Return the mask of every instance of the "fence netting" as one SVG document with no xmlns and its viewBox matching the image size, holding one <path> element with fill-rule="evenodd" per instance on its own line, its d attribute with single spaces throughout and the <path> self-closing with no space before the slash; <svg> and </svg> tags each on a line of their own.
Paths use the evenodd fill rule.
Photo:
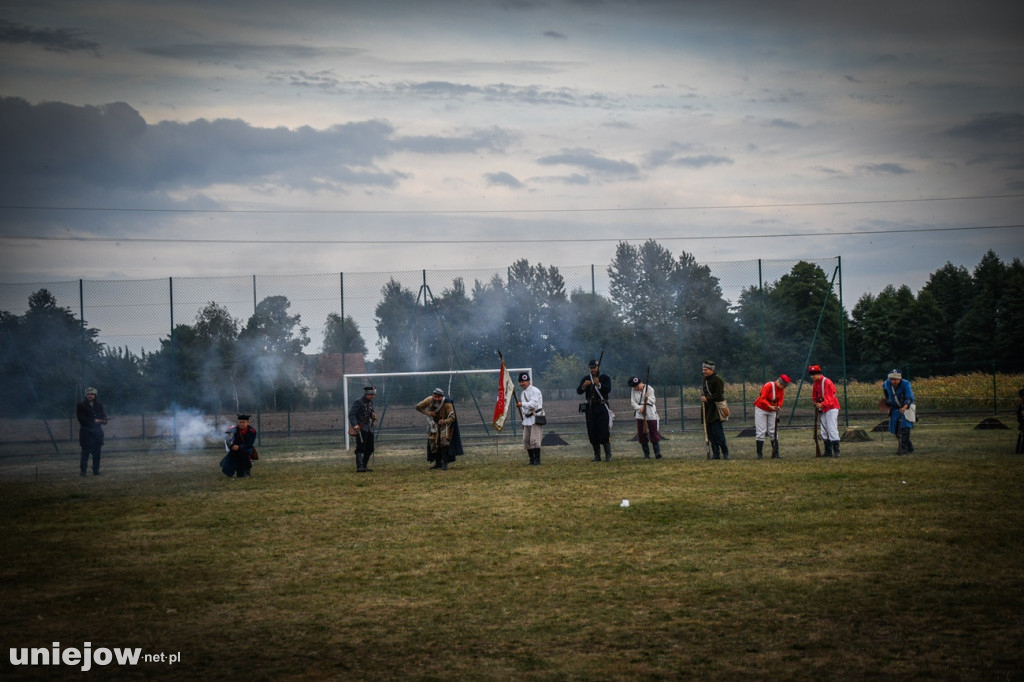
<svg viewBox="0 0 1024 682">
<path fill-rule="evenodd" d="M 629 420 L 628 377 L 648 378 L 658 391 L 664 431 L 699 429 L 700 363 L 711 358 L 725 381 L 734 416 L 729 426 L 740 430 L 752 422 L 752 404 L 762 384 L 784 372 L 799 380 L 789 394 L 796 421 L 810 418 L 810 386 L 802 383 L 808 361 L 820 364 L 839 387 L 846 420 L 877 420 L 881 381 L 900 357 L 848 364 L 848 302 L 843 302 L 840 258 L 697 263 L 685 256 L 659 261 L 657 250 L 621 246 L 611 266 L 548 266 L 519 261 L 505 268 L 211 277 L 0 284 L 3 383 L 16 404 L 0 421 L 0 443 L 77 439 L 75 408 L 87 386 L 96 387 L 111 419 L 107 439 L 190 446 L 231 424 L 238 412 L 252 413 L 263 442 L 289 438 L 320 445 L 343 443 L 348 409 L 342 398 L 346 374 L 496 369 L 500 349 L 510 366 L 531 366 L 548 405 L 548 429 L 567 434 L 584 431 L 575 388 L 594 358 L 613 379 L 612 409 Z M 902 367 L 908 380 L 948 372 L 962 377 L 962 388 L 922 384 L 918 398 L 941 413 L 997 414 L 1014 410 L 1019 378 L 993 365 L 972 368 L 917 364 Z M 495 391 L 492 381 L 476 378 L 451 384 L 462 405 L 467 437 L 496 437 L 490 423 Z M 385 398 L 396 414 L 405 414 L 435 386 L 436 376 L 392 381 Z M 392 438 L 418 438 L 423 426 L 411 417 L 391 425 Z M 516 435 L 513 427 L 499 437 Z"/>
</svg>

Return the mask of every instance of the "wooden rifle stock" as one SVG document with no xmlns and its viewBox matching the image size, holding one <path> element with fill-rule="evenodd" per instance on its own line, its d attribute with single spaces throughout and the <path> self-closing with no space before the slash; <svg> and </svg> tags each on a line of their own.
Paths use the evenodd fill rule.
<svg viewBox="0 0 1024 682">
<path fill-rule="evenodd" d="M 642 407 L 643 427 L 643 433 L 649 433 L 649 429 L 647 413 L 647 395 L 650 372 L 650 369 L 648 365 L 644 384 L 645 388 L 642 394 L 642 398 L 641 403 Z"/>
<path fill-rule="evenodd" d="M 821 412 L 815 405 L 815 420 L 814 431 L 815 453 L 815 457 L 822 457 L 820 427 L 820 418 Z"/>
</svg>

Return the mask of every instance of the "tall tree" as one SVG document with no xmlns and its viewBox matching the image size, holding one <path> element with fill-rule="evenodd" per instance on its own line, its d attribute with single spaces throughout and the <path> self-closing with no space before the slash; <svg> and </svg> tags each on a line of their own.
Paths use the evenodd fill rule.
<svg viewBox="0 0 1024 682">
<path fill-rule="evenodd" d="M 265 298 L 257 304 L 255 311 L 239 334 L 239 344 L 246 369 L 251 377 L 261 382 L 260 391 L 266 401 L 268 395 L 262 390 L 264 386 L 269 387 L 272 406 L 279 408 L 292 405 L 300 390 L 306 389 L 301 360 L 302 351 L 310 342 L 308 327 L 302 326 L 300 314 L 289 314 L 290 302 L 286 296 L 276 295 Z"/>
<path fill-rule="evenodd" d="M 865 377 L 881 372 L 883 367 L 902 367 L 914 359 L 913 354 L 916 343 L 916 301 L 912 291 L 905 285 L 896 288 L 888 284 L 876 297 L 866 293 L 853 308 L 850 326 L 850 342 L 851 354 L 857 364 L 863 366 L 859 371 Z"/>
<path fill-rule="evenodd" d="M 384 371 L 392 372 L 401 371 L 422 371 L 424 362 L 423 348 L 421 343 L 422 327 L 422 312 L 419 308 L 416 294 L 391 278 L 382 289 L 382 297 L 375 310 L 376 329 L 378 337 L 377 346 L 380 352 L 380 360 L 379 364 Z"/>
<path fill-rule="evenodd" d="M 920 301 L 922 294 L 933 299 L 935 306 L 929 314 L 936 315 L 935 319 L 943 332 L 933 338 L 938 347 L 939 359 L 948 362 L 954 358 L 956 345 L 955 332 L 957 321 L 963 317 L 969 303 L 974 280 L 966 268 L 947 262 L 944 266 L 931 274 L 918 296 Z"/>
<path fill-rule="evenodd" d="M 343 320 L 340 314 L 332 312 L 327 315 L 324 331 L 324 337 L 322 345 L 322 353 L 367 353 L 367 347 L 356 322 L 352 316 L 346 315 Z"/>
<path fill-rule="evenodd" d="M 508 352 L 514 357 L 536 368 L 544 368 L 558 348 L 559 331 L 563 328 L 561 317 L 567 300 L 563 278 L 556 267 L 546 267 L 541 264 L 533 266 L 525 259 L 519 259 L 509 268 L 505 326 Z"/>
<path fill-rule="evenodd" d="M 238 408 L 241 400 L 250 405 L 255 392 L 246 374 L 259 364 L 258 353 L 252 349 L 243 363 L 238 342 L 239 324 L 224 307 L 212 301 L 198 312 L 193 324 L 175 324 L 172 336 L 162 339 L 160 350 L 146 357 L 146 371 L 153 385 L 151 407 L 166 408 L 173 402 L 180 406 L 222 412 L 229 406 L 231 410 Z"/>
<path fill-rule="evenodd" d="M 637 247 L 621 241 L 609 269 L 610 297 L 615 306 L 619 321 L 631 331 L 634 340 L 630 349 L 624 349 L 627 363 L 632 367 L 651 365 L 663 381 L 684 381 L 698 372 L 701 359 L 714 358 L 726 368 L 735 357 L 734 342 L 736 328 L 718 282 L 708 266 L 699 264 L 691 254 L 683 252 L 676 258 L 652 239 Z"/>
<path fill-rule="evenodd" d="M 6 407 L 7 411 L 22 414 L 38 413 L 40 407 L 49 416 L 65 413 L 74 402 L 81 399 L 82 382 L 96 381 L 90 369 L 104 347 L 96 339 L 99 330 L 85 327 L 68 307 L 59 307 L 55 296 L 44 287 L 31 294 L 28 300 L 28 310 L 21 317 L 7 313 L 0 317 L 2 328 L 2 372 L 4 384 L 12 395 L 26 396 L 26 400 L 14 401 Z M 30 399 L 34 394 L 38 402 Z"/>
<path fill-rule="evenodd" d="M 997 360 L 997 352 L 994 344 L 1000 324 L 999 310 L 1006 269 L 994 251 L 989 250 L 982 258 L 973 273 L 973 282 L 967 297 L 969 303 L 955 325 L 955 359 L 960 363 L 979 369 L 991 369 L 992 363 Z"/>
<path fill-rule="evenodd" d="M 1024 262 L 1015 258 L 1005 271 L 1004 282 L 997 313 L 998 325 L 995 341 L 997 360 L 1002 371 L 1017 372 L 1024 370 L 1024 306 Z"/>
</svg>

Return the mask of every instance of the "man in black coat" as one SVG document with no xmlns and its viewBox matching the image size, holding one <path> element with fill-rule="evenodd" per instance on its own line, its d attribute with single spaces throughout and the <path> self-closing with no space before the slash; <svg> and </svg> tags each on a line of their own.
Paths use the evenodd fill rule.
<svg viewBox="0 0 1024 682">
<path fill-rule="evenodd" d="M 255 447 L 257 435 L 257 431 L 249 425 L 250 415 L 246 414 L 237 414 L 237 425 L 226 431 L 225 442 L 227 453 L 221 464 L 222 471 L 229 477 L 247 478 L 251 476 L 252 461 L 258 458 Z"/>
<path fill-rule="evenodd" d="M 369 458 L 374 452 L 374 427 L 377 417 L 373 407 L 376 391 L 375 386 L 369 385 L 364 387 L 364 395 L 352 403 L 348 416 L 350 427 L 349 433 L 356 438 L 355 452 L 357 472 L 364 472 L 373 471 L 368 468 Z"/>
<path fill-rule="evenodd" d="M 581 381 L 577 389 L 577 394 L 586 396 L 585 413 L 588 438 L 592 446 L 594 455 L 593 461 L 601 462 L 600 450 L 603 446 L 606 461 L 610 461 L 611 457 L 610 445 L 610 414 L 608 406 L 608 399 L 611 389 L 611 380 L 609 376 L 600 372 L 600 365 L 598 360 L 592 360 L 588 363 L 589 373 Z"/>
<path fill-rule="evenodd" d="M 702 372 L 704 376 L 702 387 L 702 417 L 707 430 L 707 436 L 711 446 L 713 454 L 712 459 L 729 459 L 728 443 L 726 438 L 718 404 L 724 401 L 724 382 L 715 372 L 715 362 L 706 359 L 702 364 Z"/>
<path fill-rule="evenodd" d="M 101 449 L 104 443 L 104 434 L 102 426 L 108 422 L 103 406 L 97 399 L 97 389 L 90 387 L 85 390 L 85 399 L 76 406 L 76 416 L 80 426 L 79 438 L 81 447 L 80 476 L 85 477 L 87 472 L 89 457 L 92 456 L 93 475 L 100 476 Z"/>
</svg>

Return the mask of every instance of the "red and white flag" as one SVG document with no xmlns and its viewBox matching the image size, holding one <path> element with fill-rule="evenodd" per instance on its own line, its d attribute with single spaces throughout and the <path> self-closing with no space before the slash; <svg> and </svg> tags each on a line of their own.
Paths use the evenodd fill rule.
<svg viewBox="0 0 1024 682">
<path fill-rule="evenodd" d="M 514 389 L 514 383 L 509 375 L 503 358 L 502 357 L 500 371 L 497 398 L 493 416 L 493 426 L 497 432 L 501 432 L 504 426 L 509 409 L 513 401 Z"/>
</svg>

